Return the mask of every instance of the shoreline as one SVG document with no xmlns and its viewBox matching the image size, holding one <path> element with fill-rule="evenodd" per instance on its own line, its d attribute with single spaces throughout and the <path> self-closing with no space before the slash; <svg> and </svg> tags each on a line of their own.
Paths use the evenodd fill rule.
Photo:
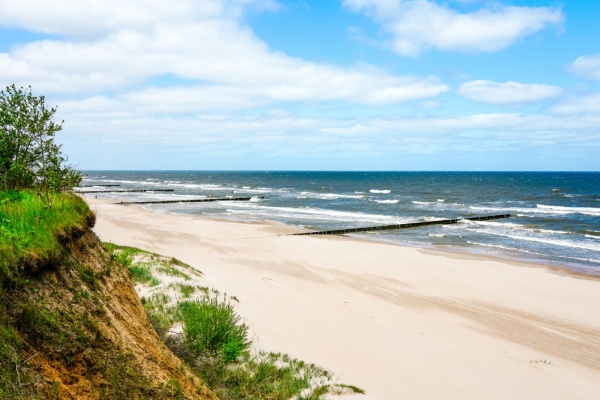
<svg viewBox="0 0 600 400">
<path fill-rule="evenodd" d="M 537 254 L 521 253 L 514 251 L 504 251 L 506 255 L 485 253 L 482 249 L 475 247 L 471 250 L 462 247 L 451 245 L 438 245 L 425 242 L 393 241 L 375 238 L 373 234 L 347 234 L 336 236 L 377 243 L 416 249 L 424 251 L 429 251 L 443 255 L 446 253 L 464 255 L 466 258 L 470 256 L 529 267 L 549 269 L 559 274 L 570 275 L 582 275 L 582 277 L 600 280 L 600 270 L 595 269 L 591 265 L 540 258 Z M 217 222 L 219 221 L 246 224 L 270 224 L 277 226 L 285 227 L 286 234 L 312 231 L 308 228 L 292 225 L 277 221 L 256 220 L 230 217 L 180 213 L 168 211 L 149 209 L 140 204 L 130 204 L 126 207 L 136 207 L 147 212 L 186 217 L 201 218 Z M 104 202 L 119 205 L 111 200 L 95 198 L 94 201 Z M 93 199 L 86 196 L 81 196 L 88 201 Z"/>
<path fill-rule="evenodd" d="M 250 326 L 259 347 L 271 351 L 279 351 L 332 370 L 343 382 L 364 388 L 367 399 L 424 398 L 496 399 L 517 397 L 554 399 L 571 398 L 594 399 L 600 395 L 600 318 L 595 307 L 600 301 L 600 292 L 597 277 L 580 274 L 567 274 L 527 263 L 510 262 L 485 256 L 414 248 L 347 237 L 278 236 L 301 230 L 284 224 L 234 222 L 197 216 L 156 213 L 138 207 L 128 208 L 99 200 L 86 198 L 97 215 L 96 231 L 102 240 L 133 246 L 180 259 L 202 271 L 212 286 L 241 299 L 236 308 Z"/>
</svg>

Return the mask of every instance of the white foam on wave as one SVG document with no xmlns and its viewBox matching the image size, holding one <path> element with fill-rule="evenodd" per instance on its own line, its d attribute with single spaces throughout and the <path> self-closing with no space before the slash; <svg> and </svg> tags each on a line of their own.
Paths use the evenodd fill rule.
<svg viewBox="0 0 600 400">
<path fill-rule="evenodd" d="M 247 189 L 239 189 L 234 191 L 234 193 L 252 193 L 263 194 L 270 193 L 273 191 L 269 189 L 253 189 L 249 188 Z"/>
<path fill-rule="evenodd" d="M 387 194 L 391 193 L 391 190 L 382 190 L 376 189 L 372 189 L 371 188 L 370 193 L 379 194 Z"/>
<path fill-rule="evenodd" d="M 429 202 L 415 201 L 410 202 L 416 205 L 436 205 L 439 203 L 435 202 Z"/>
<path fill-rule="evenodd" d="M 495 227 L 503 229 L 512 230 L 520 230 L 528 232 L 548 234 L 561 235 L 570 235 L 574 232 L 555 230 L 551 230 L 532 227 L 521 224 L 509 222 L 485 221 L 471 221 L 465 220 L 471 222 L 475 225 L 484 226 Z"/>
<path fill-rule="evenodd" d="M 457 203 L 445 203 L 445 199 L 440 199 L 437 201 L 433 202 L 415 201 L 411 201 L 411 203 L 416 205 L 419 206 L 432 206 L 437 208 L 441 210 L 446 210 L 444 209 L 452 210 L 461 209 L 467 206 L 465 204 Z M 442 200 L 444 201 L 439 201 Z"/>
<path fill-rule="evenodd" d="M 554 212 L 559 212 L 569 214 L 579 214 L 595 216 L 600 216 L 600 208 L 586 207 L 573 207 L 555 206 L 551 206 L 547 205 L 537 204 L 536 208 L 544 210 L 548 210 Z"/>
<path fill-rule="evenodd" d="M 395 204 L 399 203 L 400 200 L 374 200 L 374 202 L 382 204 Z"/>
<path fill-rule="evenodd" d="M 476 211 L 503 212 L 515 212 L 521 214 L 520 216 L 545 215 L 557 215 L 580 214 L 594 216 L 600 216 L 600 208 L 586 207 L 574 207 L 552 206 L 537 204 L 536 207 L 526 208 L 516 208 L 512 207 L 506 208 L 486 207 L 478 206 L 470 206 L 469 208 Z"/>
<path fill-rule="evenodd" d="M 547 236 L 530 236 L 515 234 L 511 234 L 506 232 L 489 230 L 480 230 L 476 229 L 473 231 L 480 233 L 484 233 L 508 238 L 519 241 L 524 241 L 548 244 L 560 247 L 564 247 L 596 251 L 600 252 L 600 242 L 599 244 L 583 242 L 577 242 L 570 240 L 552 238 Z"/>
<path fill-rule="evenodd" d="M 390 224 L 399 224 L 415 220 L 413 219 L 385 215 L 354 212 L 337 211 L 318 208 L 308 208 L 276 207 L 252 205 L 240 202 L 241 203 L 230 203 L 227 211 L 236 214 L 244 214 L 266 218 L 278 217 L 285 219 L 304 219 L 343 222 L 352 222 Z"/>
<path fill-rule="evenodd" d="M 147 184 L 148 182 L 135 181 L 127 180 L 106 179 L 103 179 L 99 181 L 105 183 L 117 183 L 136 184 Z M 102 183 L 97 184 L 101 186 L 102 186 Z"/>
<path fill-rule="evenodd" d="M 440 237 L 438 238 L 446 237 L 446 235 L 445 234 L 429 233 L 428 236 L 433 237 Z"/>
<path fill-rule="evenodd" d="M 212 191 L 234 191 L 240 188 L 224 186 L 219 184 L 201 184 L 186 182 L 182 183 L 169 183 L 168 186 L 173 187 L 177 187 L 185 189 L 195 190 Z"/>
<path fill-rule="evenodd" d="M 331 193 L 323 193 L 305 192 L 301 192 L 299 196 L 296 197 L 299 199 L 305 199 L 309 198 L 326 200 L 335 199 L 341 199 L 345 198 L 352 199 L 359 199 L 365 197 L 361 195 L 350 195 Z"/>
<path fill-rule="evenodd" d="M 496 244 L 490 244 L 468 241 L 466 242 L 473 245 L 486 247 L 502 249 L 503 250 L 516 251 L 529 254 L 540 256 L 547 256 L 547 254 L 535 252 L 520 248 L 518 248 Z M 586 258 L 577 257 L 571 256 L 563 256 L 557 255 L 553 257 L 558 257 L 580 261 L 589 262 L 600 263 L 600 259 Z"/>
</svg>

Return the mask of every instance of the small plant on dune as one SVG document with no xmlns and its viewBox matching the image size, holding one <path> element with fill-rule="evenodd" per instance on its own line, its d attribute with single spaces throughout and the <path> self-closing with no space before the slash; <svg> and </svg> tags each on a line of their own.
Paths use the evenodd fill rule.
<svg viewBox="0 0 600 400">
<path fill-rule="evenodd" d="M 179 306 L 181 311 L 184 331 L 184 339 L 187 346 L 192 352 L 199 356 L 209 356 L 220 355 L 224 361 L 229 362 L 234 361 L 251 346 L 251 342 L 248 338 L 248 327 L 241 320 L 230 303 L 225 300 L 221 301 L 217 298 L 204 297 L 200 300 L 182 302 Z"/>
</svg>

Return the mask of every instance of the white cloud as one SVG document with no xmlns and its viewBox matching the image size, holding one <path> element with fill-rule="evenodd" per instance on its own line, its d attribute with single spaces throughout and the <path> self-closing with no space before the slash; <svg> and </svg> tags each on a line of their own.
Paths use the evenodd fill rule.
<svg viewBox="0 0 600 400">
<path fill-rule="evenodd" d="M 562 94 L 562 89 L 556 86 L 540 84 L 524 84 L 511 81 L 502 83 L 484 80 L 474 80 L 461 85 L 459 89 L 459 94 L 468 99 L 487 103 L 500 105 L 539 101 L 558 96 Z"/>
<path fill-rule="evenodd" d="M 568 99 L 552 108 L 553 111 L 560 114 L 591 114 L 600 116 L 600 92 L 595 94 L 575 97 Z"/>
<path fill-rule="evenodd" d="M 277 9 L 276 0 L 204 0 L 200 1 L 180 0 L 84 0 L 56 0 L 52 1 L 36 0 L 3 0 L 0 4 L 0 25 L 22 28 L 47 34 L 54 34 L 74 38 L 91 38 L 105 35 L 116 30 L 127 29 L 143 31 L 152 27 L 157 20 L 167 24 L 189 23 L 193 21 L 220 18 L 234 19 L 239 17 L 248 6 L 260 9 Z"/>
<path fill-rule="evenodd" d="M 579 76 L 589 79 L 600 80 L 600 54 L 593 55 L 583 56 L 577 58 L 573 63 L 569 65 L 569 70 Z"/>
<path fill-rule="evenodd" d="M 27 8 L 20 2 L 9 1 L 0 3 L 0 22 L 45 32 L 66 35 L 67 39 L 45 40 L 26 44 L 12 49 L 10 53 L 0 54 L 0 84 L 31 84 L 35 90 L 47 93 L 129 93 L 129 98 L 145 102 L 153 101 L 158 108 L 170 98 L 177 105 L 177 93 L 197 104 L 235 109 L 260 105 L 270 101 L 321 101 L 340 100 L 366 104 L 388 104 L 435 97 L 450 89 L 434 77 L 397 76 L 372 67 L 341 67 L 310 62 L 272 51 L 240 22 L 244 7 L 273 7 L 272 1 L 263 0 L 207 1 L 179 0 L 169 2 L 154 0 L 147 3 L 139 0 L 83 2 L 68 0 L 50 6 L 44 1 L 26 0 Z M 156 88 L 138 89 L 153 78 L 168 75 L 187 80 L 186 88 Z"/>
<path fill-rule="evenodd" d="M 342 0 L 345 6 L 355 12 L 363 11 L 384 27 L 392 36 L 388 46 L 396 53 L 407 56 L 418 56 L 421 51 L 432 48 L 449 51 L 486 52 L 495 52 L 508 47 L 522 38 L 552 25 L 559 25 L 565 18 L 559 9 L 544 7 L 520 7 L 496 5 L 465 13 L 460 13 L 448 7 L 429 0 Z"/>
</svg>

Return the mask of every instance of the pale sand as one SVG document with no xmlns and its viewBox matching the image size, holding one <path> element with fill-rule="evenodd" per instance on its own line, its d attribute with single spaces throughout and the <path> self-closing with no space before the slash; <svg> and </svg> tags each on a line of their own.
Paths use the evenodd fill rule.
<svg viewBox="0 0 600 400">
<path fill-rule="evenodd" d="M 600 399 L 600 280 L 549 269 L 487 258 L 421 250 L 343 237 L 276 236 L 300 230 L 296 228 L 267 223 L 242 223 L 148 212 L 138 207 L 114 205 L 88 198 L 98 217 L 95 230 L 102 240 L 137 247 L 177 258 L 201 270 L 212 287 L 240 299 L 237 309 L 251 327 L 258 348 L 283 352 L 330 369 L 338 375 L 341 383 L 353 384 L 366 390 L 369 399 Z"/>
</svg>

